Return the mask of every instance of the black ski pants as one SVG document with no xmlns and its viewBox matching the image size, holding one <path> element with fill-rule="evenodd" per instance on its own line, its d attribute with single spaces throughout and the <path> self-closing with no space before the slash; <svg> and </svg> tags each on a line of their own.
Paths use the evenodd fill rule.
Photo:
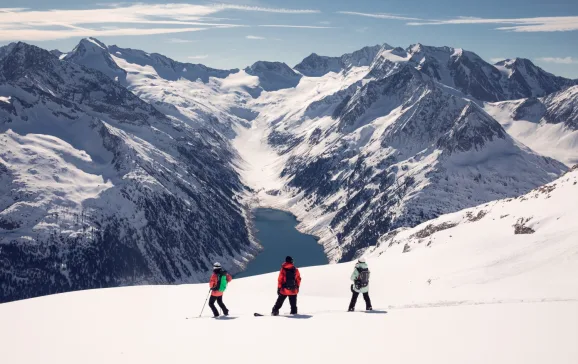
<svg viewBox="0 0 578 364">
<path fill-rule="evenodd" d="M 276 302 L 273 308 L 273 313 L 278 313 L 287 297 L 289 297 L 289 300 L 291 308 L 291 314 L 297 314 L 298 310 L 297 309 L 297 295 L 288 295 L 290 296 L 279 294 Z"/>
<path fill-rule="evenodd" d="M 360 294 L 352 289 L 352 296 L 351 301 L 349 307 L 350 309 L 354 309 L 359 295 Z M 366 304 L 366 309 L 368 309 L 372 308 L 371 301 L 368 293 L 367 292 L 362 294 Z"/>
<path fill-rule="evenodd" d="M 213 312 L 214 316 L 219 316 L 219 312 L 215 306 L 215 300 L 222 310 L 224 315 L 228 315 L 228 310 L 224 303 L 223 302 L 223 297 L 221 296 L 211 296 L 209 300 L 209 306 Z"/>
</svg>

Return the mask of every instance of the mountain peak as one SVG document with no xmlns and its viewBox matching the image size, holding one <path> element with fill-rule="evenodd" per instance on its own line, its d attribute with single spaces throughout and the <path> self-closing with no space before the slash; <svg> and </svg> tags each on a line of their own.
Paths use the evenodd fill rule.
<svg viewBox="0 0 578 364">
<path fill-rule="evenodd" d="M 71 62 L 93 69 L 100 71 L 110 78 L 116 81 L 123 82 L 126 77 L 126 72 L 118 66 L 112 58 L 108 48 L 106 45 L 95 38 L 84 38 L 79 43 L 71 52 L 62 58 L 63 60 Z"/>
<path fill-rule="evenodd" d="M 246 68 L 245 72 L 250 75 L 259 77 L 260 85 L 265 91 L 275 91 L 286 88 L 291 88 L 296 86 L 301 78 L 301 76 L 295 72 L 285 63 L 281 62 L 258 61 Z"/>
<path fill-rule="evenodd" d="M 82 44 L 86 46 L 96 46 L 104 50 L 107 50 L 108 47 L 102 42 L 97 39 L 92 37 L 87 37 L 89 38 L 83 38 L 80 42 L 79 44 Z"/>
</svg>

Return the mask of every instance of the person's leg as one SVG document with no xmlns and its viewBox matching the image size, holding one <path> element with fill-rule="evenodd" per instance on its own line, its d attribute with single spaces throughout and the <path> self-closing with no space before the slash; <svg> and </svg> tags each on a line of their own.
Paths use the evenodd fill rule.
<svg viewBox="0 0 578 364">
<path fill-rule="evenodd" d="M 222 310 L 224 315 L 227 316 L 229 311 L 225 305 L 223 301 L 223 296 L 221 296 L 217 298 L 217 302 L 220 307 Z"/>
<path fill-rule="evenodd" d="M 287 296 L 280 294 L 279 293 L 278 298 L 272 310 L 272 314 L 275 316 L 279 314 L 279 311 L 283 304 Z"/>
<path fill-rule="evenodd" d="M 289 300 L 291 308 L 291 314 L 296 314 L 298 313 L 297 304 L 297 295 L 291 295 L 290 297 L 289 295 Z"/>
<path fill-rule="evenodd" d="M 349 307 L 349 311 L 353 311 L 355 308 L 355 307 L 359 294 L 358 292 L 352 290 L 352 296 Z"/>
<path fill-rule="evenodd" d="M 372 306 L 370 298 L 368 292 L 364 293 L 363 292 L 363 297 L 365 301 L 366 305 L 366 310 L 372 310 Z"/>
<path fill-rule="evenodd" d="M 209 300 L 209 306 L 211 309 L 215 317 L 219 316 L 219 312 L 215 306 L 215 302 L 217 299 L 217 297 L 215 296 L 211 296 Z"/>
</svg>

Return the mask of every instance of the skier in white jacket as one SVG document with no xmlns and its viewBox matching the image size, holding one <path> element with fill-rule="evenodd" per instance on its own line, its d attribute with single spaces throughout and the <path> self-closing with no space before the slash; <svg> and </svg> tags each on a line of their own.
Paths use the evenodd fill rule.
<svg viewBox="0 0 578 364">
<path fill-rule="evenodd" d="M 366 305 L 366 310 L 372 310 L 371 302 L 368 291 L 369 291 L 369 282 L 370 272 L 368 268 L 367 264 L 364 258 L 360 258 L 357 263 L 351 276 L 353 283 L 351 286 L 352 296 L 348 311 L 354 311 L 358 296 L 362 292 Z"/>
</svg>

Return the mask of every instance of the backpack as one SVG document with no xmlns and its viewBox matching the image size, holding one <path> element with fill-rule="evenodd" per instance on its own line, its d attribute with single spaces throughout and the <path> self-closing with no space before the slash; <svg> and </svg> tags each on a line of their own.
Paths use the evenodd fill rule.
<svg viewBox="0 0 578 364">
<path fill-rule="evenodd" d="M 227 272 L 223 271 L 219 273 L 216 288 L 216 290 L 220 292 L 224 292 L 226 290 L 228 282 L 227 281 Z"/>
<path fill-rule="evenodd" d="M 284 268 L 285 270 L 285 282 L 282 287 L 289 290 L 293 290 L 297 288 L 296 277 L 296 269 L 297 268 L 294 267 L 290 268 Z"/>
<path fill-rule="evenodd" d="M 357 268 L 359 274 L 356 280 L 355 281 L 355 287 L 358 289 L 363 288 L 368 286 L 369 282 L 370 273 L 368 268 Z"/>
</svg>

